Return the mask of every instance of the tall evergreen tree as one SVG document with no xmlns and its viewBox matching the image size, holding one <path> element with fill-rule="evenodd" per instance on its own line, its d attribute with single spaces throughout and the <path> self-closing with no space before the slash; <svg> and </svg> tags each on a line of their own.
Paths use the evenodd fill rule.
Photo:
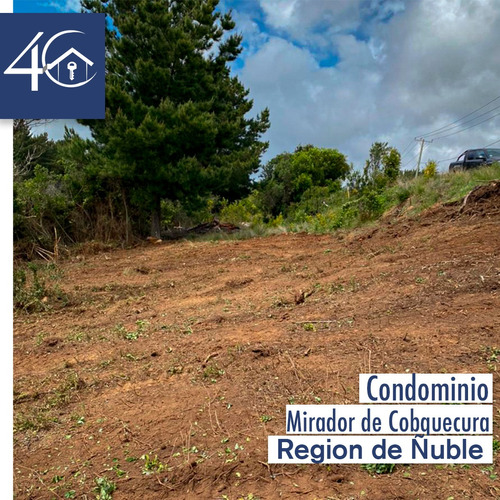
<svg viewBox="0 0 500 500">
<path fill-rule="evenodd" d="M 269 114 L 267 109 L 253 118 L 246 117 L 254 105 L 248 97 L 249 92 L 236 77 L 231 76 L 228 64 L 241 54 L 241 35 L 228 33 L 236 27 L 230 13 L 216 12 L 218 0 L 110 0 L 104 3 L 100 0 L 82 0 L 83 9 L 93 12 L 102 12 L 108 14 L 106 82 L 106 119 L 101 121 L 85 121 L 91 128 L 93 136 L 110 160 L 114 175 L 133 202 L 151 211 L 151 234 L 158 237 L 160 232 L 160 204 L 162 199 L 191 201 L 208 192 L 234 199 L 246 193 L 250 185 L 250 175 L 258 169 L 260 156 L 268 145 L 259 139 L 269 126 Z"/>
</svg>

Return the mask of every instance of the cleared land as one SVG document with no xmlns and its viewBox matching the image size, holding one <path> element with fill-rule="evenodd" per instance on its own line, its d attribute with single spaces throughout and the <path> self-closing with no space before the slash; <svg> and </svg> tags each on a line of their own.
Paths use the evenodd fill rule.
<svg viewBox="0 0 500 500">
<path fill-rule="evenodd" d="M 65 274 L 58 282 L 70 301 L 65 305 L 53 303 L 45 313 L 16 313 L 14 345 L 15 456 L 14 475 L 16 498 L 91 498 L 116 484 L 112 499 L 211 498 L 401 499 L 500 498 L 496 454 L 494 466 L 396 466 L 392 474 L 372 475 L 357 465 L 267 466 L 267 435 L 284 433 L 286 403 L 357 403 L 359 372 L 494 372 L 494 438 L 499 440 L 500 381 L 498 376 L 500 349 L 500 187 L 495 183 L 470 195 L 466 205 L 438 206 L 413 219 L 399 217 L 396 210 L 373 229 L 323 236 L 292 234 L 241 241 L 177 242 L 75 258 L 60 265 Z"/>
</svg>

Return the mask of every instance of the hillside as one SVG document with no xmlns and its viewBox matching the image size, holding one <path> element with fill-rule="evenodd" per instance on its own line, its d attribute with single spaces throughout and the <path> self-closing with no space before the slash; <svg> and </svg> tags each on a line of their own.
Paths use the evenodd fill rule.
<svg viewBox="0 0 500 500">
<path fill-rule="evenodd" d="M 372 475 L 359 466 L 275 466 L 267 464 L 267 435 L 284 434 L 286 403 L 357 404 L 359 372 L 494 372 L 494 416 L 499 410 L 498 358 L 500 346 L 500 184 L 493 182 L 474 191 L 467 199 L 404 216 L 395 209 L 373 227 L 324 235 L 288 234 L 238 241 L 173 242 L 91 255 L 80 255 L 60 265 L 64 276 L 56 278 L 59 299 L 41 297 L 42 312 L 16 312 L 14 340 L 15 434 L 15 491 L 17 498 L 93 498 L 97 481 L 101 492 L 115 488 L 112 499 L 211 498 L 400 499 L 499 498 L 496 455 L 494 466 L 397 466 L 391 474 Z M 493 434 L 498 441 L 500 430 L 496 423 Z"/>
</svg>

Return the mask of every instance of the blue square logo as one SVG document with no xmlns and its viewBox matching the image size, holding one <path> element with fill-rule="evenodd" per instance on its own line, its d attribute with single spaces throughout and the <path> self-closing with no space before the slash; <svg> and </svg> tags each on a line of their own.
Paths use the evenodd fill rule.
<svg viewBox="0 0 500 500">
<path fill-rule="evenodd" d="M 0 14 L 0 118 L 81 119 L 103 119 L 105 114 L 105 14 Z"/>
</svg>

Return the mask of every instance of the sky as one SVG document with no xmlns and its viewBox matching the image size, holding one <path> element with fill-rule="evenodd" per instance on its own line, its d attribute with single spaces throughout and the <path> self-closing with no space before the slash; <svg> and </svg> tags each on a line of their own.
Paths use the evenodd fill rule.
<svg viewBox="0 0 500 500">
<path fill-rule="evenodd" d="M 402 152 L 402 168 L 415 168 L 420 145 L 414 138 L 423 136 L 431 142 L 425 143 L 422 160 L 439 160 L 439 170 L 446 170 L 450 161 L 466 149 L 490 145 L 500 149 L 500 110 L 500 0 L 220 0 L 221 11 L 232 10 L 237 32 L 242 32 L 244 51 L 231 69 L 248 89 L 254 101 L 254 113 L 269 107 L 271 126 L 265 137 L 270 146 L 263 158 L 264 162 L 284 151 L 293 151 L 298 144 L 306 144 L 339 149 L 358 170 L 362 168 L 374 141 L 387 142 Z M 14 12 L 79 12 L 79 0 L 14 0 Z M 55 140 L 62 137 L 64 122 L 53 122 L 46 129 Z M 86 133 L 79 125 L 78 132 Z"/>
</svg>

